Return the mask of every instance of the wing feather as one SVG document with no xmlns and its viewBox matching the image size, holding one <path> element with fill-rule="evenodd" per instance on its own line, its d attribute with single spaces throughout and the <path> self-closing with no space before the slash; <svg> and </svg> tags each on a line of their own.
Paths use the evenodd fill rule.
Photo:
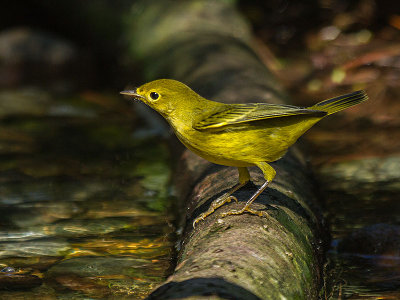
<svg viewBox="0 0 400 300">
<path fill-rule="evenodd" d="M 250 104 L 234 104 L 223 106 L 223 107 L 211 112 L 201 119 L 193 124 L 193 128 L 199 130 L 204 130 L 243 123 L 272 118 L 277 118 L 298 115 L 303 115 L 318 116 L 322 117 L 328 113 L 323 111 L 303 108 L 287 105 L 260 103 L 252 103 Z"/>
</svg>

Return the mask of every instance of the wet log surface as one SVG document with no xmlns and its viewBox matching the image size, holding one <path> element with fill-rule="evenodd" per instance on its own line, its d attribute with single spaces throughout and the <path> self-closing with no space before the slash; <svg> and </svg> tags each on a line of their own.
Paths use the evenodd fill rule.
<svg viewBox="0 0 400 300">
<path fill-rule="evenodd" d="M 256 168 L 251 168 L 250 173 L 253 183 L 247 185 L 234 194 L 240 202 L 225 205 L 193 228 L 192 221 L 201 213 L 206 211 L 212 201 L 236 183 L 238 179 L 236 168 L 213 165 L 187 151 L 183 152 L 175 176 L 175 186 L 182 209 L 181 215 L 184 228 L 175 271 L 166 282 L 150 295 L 148 299 L 203 299 L 212 297 L 218 299 L 317 299 L 322 279 L 324 229 L 313 186 L 304 157 L 297 147 L 293 147 L 281 160 L 272 164 L 278 174 L 270 186 L 253 204 L 253 208 L 268 211 L 269 217 L 262 217 L 246 214 L 221 218 L 219 214 L 228 210 L 240 208 L 263 181 L 262 173 Z M 160 2 L 144 1 L 135 6 L 130 17 L 128 40 L 132 46 L 130 55 L 142 61 L 144 73 L 148 80 L 159 78 L 173 78 L 184 82 L 206 98 L 228 103 L 253 102 L 288 103 L 285 93 L 251 48 L 251 35 L 246 23 L 231 4 L 221 1 L 210 1 Z"/>
</svg>

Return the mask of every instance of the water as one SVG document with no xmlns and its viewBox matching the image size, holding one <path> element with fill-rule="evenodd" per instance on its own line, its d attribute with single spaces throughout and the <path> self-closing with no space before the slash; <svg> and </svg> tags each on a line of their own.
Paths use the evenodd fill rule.
<svg viewBox="0 0 400 300">
<path fill-rule="evenodd" d="M 22 89 L 18 91 L 0 91 L 0 299 L 82 299 L 89 298 L 112 299 L 141 299 L 165 279 L 170 270 L 174 236 L 173 217 L 167 210 L 172 200 L 168 188 L 170 173 L 168 150 L 157 132 L 144 130 L 144 120 L 137 117 L 133 107 L 117 95 L 87 93 L 71 96 L 50 94 L 40 89 Z M 328 256 L 325 280 L 326 290 L 321 297 L 335 299 L 399 299 L 400 279 L 400 224 L 399 183 L 400 157 L 396 155 L 361 157 L 351 154 L 352 145 L 346 145 L 354 136 L 328 130 L 321 129 L 306 135 L 315 150 L 313 162 L 318 162 L 314 168 L 319 181 L 332 236 L 332 244 Z M 335 135 L 329 144 L 330 133 Z"/>
<path fill-rule="evenodd" d="M 170 267 L 174 238 L 171 222 L 172 218 L 168 211 L 169 196 L 168 185 L 170 169 L 167 148 L 158 136 L 144 135 L 138 138 L 132 134 L 140 128 L 143 121 L 136 118 L 132 108 L 127 102 L 117 95 L 86 93 L 78 95 L 53 95 L 39 89 L 24 89 L 17 91 L 0 91 L 0 299 L 82 299 L 86 298 L 119 299 L 139 299 L 144 297 L 158 284 L 164 280 Z"/>
<path fill-rule="evenodd" d="M 333 284 L 332 299 L 398 299 L 400 287 L 400 227 L 397 220 L 400 210 L 400 206 L 397 200 L 398 195 L 380 193 L 380 196 L 376 196 L 368 201 L 360 195 L 357 199 L 344 194 L 333 194 L 328 197 L 332 239 L 331 249 L 328 253 L 328 258 L 330 265 L 331 279 Z"/>
<path fill-rule="evenodd" d="M 349 130 L 347 132 L 335 133 L 336 141 L 330 147 L 329 143 L 324 142 L 324 154 L 315 153 L 315 158 L 320 161 L 314 168 L 320 183 L 321 197 L 325 199 L 324 209 L 329 223 L 332 241 L 328 254 L 325 278 L 326 289 L 322 298 L 327 299 L 400 299 L 400 202 L 398 201 L 400 194 L 399 180 L 400 176 L 400 157 L 394 150 L 392 154 L 382 155 L 375 155 L 367 152 L 372 148 L 365 148 L 365 151 L 346 143 L 353 143 L 352 135 L 357 136 L 356 132 Z M 319 142 L 312 137 L 323 135 L 323 129 L 317 129 L 317 134 L 311 133 L 309 137 L 315 147 Z M 363 133 L 366 134 L 371 128 L 363 126 Z M 331 133 L 327 130 L 324 136 L 329 137 Z M 371 133 L 371 140 L 375 139 Z"/>
</svg>

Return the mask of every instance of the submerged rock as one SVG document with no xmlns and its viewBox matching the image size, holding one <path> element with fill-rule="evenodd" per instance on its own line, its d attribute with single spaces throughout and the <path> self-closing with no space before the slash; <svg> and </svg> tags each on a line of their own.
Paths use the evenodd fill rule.
<svg viewBox="0 0 400 300">
<path fill-rule="evenodd" d="M 62 261 L 48 270 L 45 278 L 49 281 L 75 291 L 79 291 L 87 295 L 95 297 L 108 295 L 112 294 L 117 295 L 126 295 L 141 298 L 146 294 L 149 289 L 153 288 L 164 279 L 162 262 L 156 263 L 141 259 L 136 259 L 129 257 L 79 257 Z"/>
<path fill-rule="evenodd" d="M 47 256 L 63 256 L 66 252 L 70 250 L 69 244 L 66 240 L 62 239 L 40 239 L 36 240 L 27 241 L 19 242 L 6 242 L 0 244 L 0 257 L 4 258 L 9 257 L 24 257 Z"/>
<path fill-rule="evenodd" d="M 36 275 L 32 275 L 30 271 L 18 270 L 10 266 L 0 269 L 0 290 L 5 290 L 3 289 L 9 290 L 30 289 L 34 287 L 40 286 L 42 283 L 42 279 Z"/>
</svg>

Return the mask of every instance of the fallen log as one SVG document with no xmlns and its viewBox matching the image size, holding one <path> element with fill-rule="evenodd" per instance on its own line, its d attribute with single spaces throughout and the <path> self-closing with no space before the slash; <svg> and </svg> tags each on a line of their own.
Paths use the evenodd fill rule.
<svg viewBox="0 0 400 300">
<path fill-rule="evenodd" d="M 297 147 L 293 147 L 282 159 L 273 164 L 277 172 L 277 176 L 269 187 L 253 204 L 254 209 L 267 211 L 269 216 L 262 217 L 246 214 L 221 218 L 219 214 L 228 210 L 241 208 L 244 203 L 264 180 L 261 172 L 256 168 L 251 168 L 250 173 L 254 184 L 249 184 L 235 193 L 239 203 L 226 204 L 193 228 L 192 221 L 201 213 L 206 211 L 212 201 L 239 181 L 236 168 L 213 165 L 188 151 L 184 151 L 175 175 L 175 186 L 178 198 L 182 203 L 182 223 L 184 228 L 175 270 L 165 283 L 149 295 L 148 299 L 205 299 L 314 299 L 318 297 L 322 278 L 324 228 L 313 186 L 304 157 Z M 144 1 L 135 4 L 128 18 L 128 37 L 130 48 L 129 55 L 142 62 L 144 75 L 148 81 L 158 78 L 172 78 L 182 81 L 206 98 L 227 103 L 254 102 L 287 103 L 288 98 L 269 70 L 263 65 L 251 47 L 252 38 L 248 25 L 230 1 L 211 1 Z"/>
</svg>

